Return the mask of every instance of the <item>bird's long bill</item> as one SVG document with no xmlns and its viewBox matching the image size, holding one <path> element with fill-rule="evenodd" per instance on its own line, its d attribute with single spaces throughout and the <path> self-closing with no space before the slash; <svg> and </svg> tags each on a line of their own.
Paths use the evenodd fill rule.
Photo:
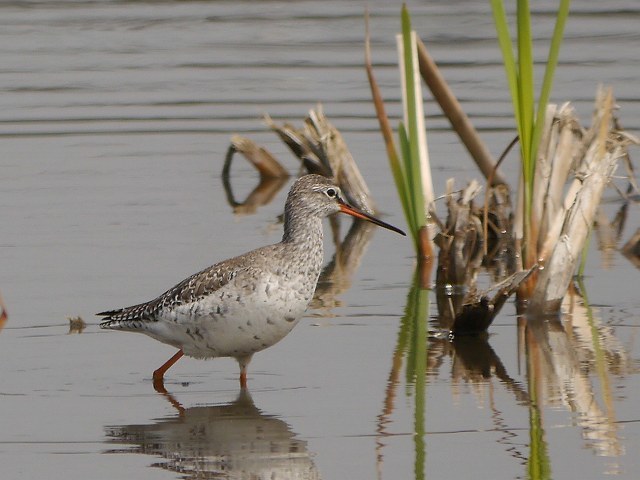
<svg viewBox="0 0 640 480">
<path fill-rule="evenodd" d="M 398 228 L 393 226 L 374 217 L 347 204 L 341 200 L 338 200 L 341 212 L 348 214 L 354 217 L 366 220 L 377 225 L 393 231 L 398 233 L 406 237 L 406 233 Z"/>
</svg>

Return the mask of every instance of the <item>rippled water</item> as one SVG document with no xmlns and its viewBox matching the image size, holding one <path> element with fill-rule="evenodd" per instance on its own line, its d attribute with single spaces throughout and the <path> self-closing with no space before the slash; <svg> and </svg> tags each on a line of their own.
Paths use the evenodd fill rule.
<svg viewBox="0 0 640 480">
<path fill-rule="evenodd" d="M 182 360 L 168 373 L 166 397 L 153 392 L 150 375 L 174 351 L 145 337 L 98 331 L 94 312 L 147 300 L 199 268 L 280 238 L 279 223 L 286 187 L 252 216 L 233 215 L 219 177 L 232 133 L 244 134 L 272 151 L 293 174 L 299 164 L 260 120 L 263 113 L 298 124 L 317 101 L 342 132 L 387 220 L 402 227 L 403 219 L 390 177 L 363 67 L 364 2 L 72 1 L 0 2 L 0 291 L 11 317 L 0 334 L 0 461 L 4 478 L 206 478 L 207 471 L 242 479 L 240 472 L 295 478 L 598 478 L 608 475 L 629 479 L 640 476 L 638 398 L 640 394 L 638 269 L 615 248 L 598 252 L 598 235 L 592 243 L 584 288 L 589 302 L 575 301 L 567 315 L 543 329 L 523 328 L 509 304 L 491 327 L 489 338 L 454 342 L 410 342 L 416 304 L 437 315 L 434 295 L 412 289 L 413 253 L 409 242 L 383 231 L 375 231 L 358 268 L 334 278 L 305 320 L 281 343 L 255 357 L 249 376 L 251 397 L 238 396 L 236 362 Z M 488 1 L 410 2 L 416 28 L 496 157 L 513 136 L 511 111 Z M 640 7 L 633 0 L 574 2 L 552 100 L 573 102 L 587 125 L 597 84 L 613 85 L 621 122 L 631 133 L 640 131 Z M 392 116 L 400 111 L 394 35 L 398 31 L 400 2 L 369 1 L 375 71 Z M 479 176 L 437 107 L 426 104 L 436 191 L 441 194 L 447 177 L 455 176 L 459 184 Z M 534 2 L 538 58 L 543 59 L 552 24 L 554 1 Z M 257 184 L 256 173 L 238 157 L 231 172 L 234 194 L 242 200 Z M 617 246 L 630 239 L 640 223 L 636 204 L 631 204 Z M 603 212 L 610 221 L 623 205 L 611 189 Z M 68 317 L 80 316 L 89 324 L 81 334 L 69 334 Z M 504 168 L 510 179 L 516 176 L 512 161 Z"/>
</svg>

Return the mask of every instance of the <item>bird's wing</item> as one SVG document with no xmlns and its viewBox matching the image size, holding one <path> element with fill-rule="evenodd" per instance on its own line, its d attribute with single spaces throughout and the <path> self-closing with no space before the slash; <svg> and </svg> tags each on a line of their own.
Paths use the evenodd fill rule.
<svg viewBox="0 0 640 480">
<path fill-rule="evenodd" d="M 184 304 L 191 303 L 212 293 L 223 287 L 235 278 L 244 269 L 231 262 L 226 262 L 211 266 L 187 278 L 151 301 L 128 307 L 101 312 L 96 315 L 103 317 L 100 328 L 116 328 L 123 327 L 130 322 L 151 322 L 156 321 L 158 312 L 165 309 L 171 309 Z"/>
</svg>

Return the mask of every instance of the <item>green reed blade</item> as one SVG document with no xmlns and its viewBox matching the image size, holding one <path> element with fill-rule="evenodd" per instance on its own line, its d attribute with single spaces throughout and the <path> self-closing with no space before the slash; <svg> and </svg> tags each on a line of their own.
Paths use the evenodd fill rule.
<svg viewBox="0 0 640 480">
<path fill-rule="evenodd" d="M 418 116 L 416 88 L 420 88 L 420 84 L 415 84 L 414 66 L 417 59 L 414 54 L 416 50 L 415 40 L 412 36 L 410 18 L 406 5 L 402 7 L 402 31 L 405 89 L 405 96 L 406 102 L 405 107 L 407 122 L 406 127 L 408 131 L 409 156 L 405 158 L 405 172 L 408 176 L 407 182 L 410 186 L 410 196 L 414 214 L 416 230 L 426 224 L 426 214 L 424 206 L 424 194 L 422 190 L 422 180 L 420 160 L 420 141 L 418 131 Z"/>
<path fill-rule="evenodd" d="M 570 0 L 561 0 L 556 19 L 556 22 L 549 50 L 546 67 L 537 108 L 537 113 L 535 127 L 532 142 L 532 156 L 537 159 L 537 151 L 544 126 L 544 122 L 546 107 L 549 101 L 551 91 L 556 67 L 558 63 L 559 52 L 563 37 L 565 24 L 569 14 Z"/>
<path fill-rule="evenodd" d="M 491 0 L 491 4 L 499 43 L 503 57 L 507 79 L 511 93 L 515 119 L 520 141 L 523 187 L 524 209 L 524 249 L 534 249 L 535 239 L 531 238 L 532 232 L 532 199 L 538 147 L 542 134 L 547 104 L 549 100 L 561 42 L 568 13 L 570 0 L 561 0 L 542 85 L 536 108 L 534 81 L 534 69 L 533 46 L 529 0 L 517 0 L 516 6 L 517 39 L 515 47 L 518 55 L 517 61 L 514 57 L 513 46 L 510 35 L 507 18 L 502 0 Z M 527 259 L 535 258 L 535 250 L 527 253 Z"/>
<path fill-rule="evenodd" d="M 491 3 L 498 40 L 502 54 L 507 80 L 511 94 L 516 122 L 520 115 L 520 106 L 519 95 L 517 66 L 513 51 L 507 17 L 501 0 L 491 0 Z"/>
<path fill-rule="evenodd" d="M 517 40 L 518 58 L 520 115 L 521 131 L 520 144 L 523 151 L 523 159 L 526 163 L 525 174 L 525 179 L 529 181 L 533 181 L 533 167 L 536 160 L 531 158 L 531 137 L 534 121 L 534 109 L 535 105 L 534 86 L 533 55 L 533 45 L 531 31 L 529 8 L 528 0 L 518 0 L 517 5 L 517 31 L 518 35 Z"/>
<path fill-rule="evenodd" d="M 407 217 L 413 241 L 417 250 L 418 242 L 418 232 L 420 224 L 419 215 L 416 208 L 416 195 L 414 191 L 414 185 L 411 179 L 412 174 L 407 172 L 411 172 L 413 167 L 412 165 L 410 141 L 408 137 L 404 124 L 400 122 L 398 130 L 398 134 L 404 170 L 403 183 L 404 194 L 406 195 L 408 208 L 407 213 Z"/>
</svg>

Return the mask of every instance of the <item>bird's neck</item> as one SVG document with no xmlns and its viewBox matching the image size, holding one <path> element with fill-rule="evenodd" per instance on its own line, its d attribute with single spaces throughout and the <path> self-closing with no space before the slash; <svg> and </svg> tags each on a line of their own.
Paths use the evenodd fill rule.
<svg viewBox="0 0 640 480">
<path fill-rule="evenodd" d="M 289 258 L 290 265 L 298 267 L 291 269 L 298 271 L 312 280 L 310 284 L 315 288 L 321 269 L 324 257 L 323 248 L 323 230 L 322 221 L 319 217 L 311 216 L 304 218 L 298 217 L 292 218 L 285 216 L 285 228 L 283 238 L 281 243 L 284 247 Z"/>
<path fill-rule="evenodd" d="M 285 213 L 284 228 L 284 234 L 281 243 L 298 244 L 304 245 L 308 248 L 318 248 L 322 249 L 323 233 L 322 219 L 312 215 L 306 217 L 289 215 Z"/>
</svg>

